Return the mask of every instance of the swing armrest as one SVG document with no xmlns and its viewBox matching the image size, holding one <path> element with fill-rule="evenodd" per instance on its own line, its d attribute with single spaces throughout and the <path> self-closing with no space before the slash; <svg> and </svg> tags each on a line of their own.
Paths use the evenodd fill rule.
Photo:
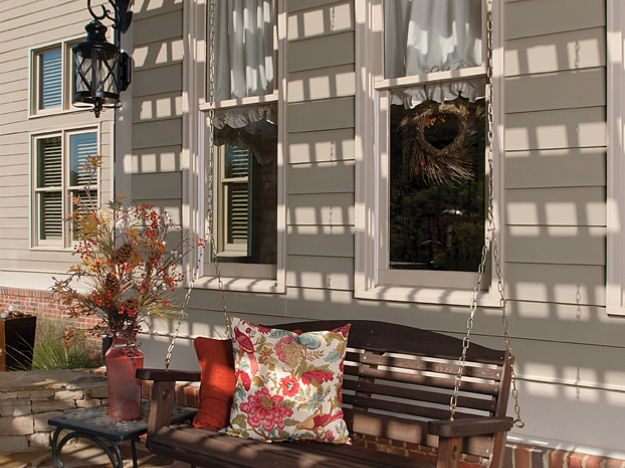
<svg viewBox="0 0 625 468">
<path fill-rule="evenodd" d="M 466 418 L 454 420 L 433 420 L 428 422 L 428 433 L 434 435 L 447 438 L 472 436 L 489 434 L 509 431 L 512 427 L 513 419 L 510 417 L 495 417 L 481 418 Z"/>
<path fill-rule="evenodd" d="M 177 381 L 200 381 L 200 371 L 169 370 L 149 368 L 144 368 L 136 370 L 136 378 L 143 380 L 164 381 L 174 382 Z"/>
<path fill-rule="evenodd" d="M 136 371 L 136 378 L 142 380 L 150 380 L 154 381 L 151 393 L 151 404 L 148 418 L 147 441 L 149 447 L 151 437 L 162 427 L 171 424 L 172 420 L 172 411 L 176 399 L 175 392 L 176 381 L 200 381 L 200 372 L 194 371 L 165 370 L 163 369 L 143 368 Z"/>
</svg>

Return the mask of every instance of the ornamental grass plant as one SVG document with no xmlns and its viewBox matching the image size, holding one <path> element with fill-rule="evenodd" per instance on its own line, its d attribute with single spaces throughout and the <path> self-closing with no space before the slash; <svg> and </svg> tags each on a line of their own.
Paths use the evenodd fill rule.
<svg viewBox="0 0 625 468">
<path fill-rule="evenodd" d="M 38 320 L 34 347 L 27 345 L 29 353 L 32 357 L 32 365 L 21 364 L 7 370 L 14 371 L 43 371 L 65 369 L 95 368 L 101 366 L 102 360 L 98 351 L 88 345 L 86 330 L 70 328 L 67 323 L 49 320 Z M 24 360 L 19 358 L 28 354 L 9 346 L 6 354 L 15 356 L 17 362 Z"/>
</svg>

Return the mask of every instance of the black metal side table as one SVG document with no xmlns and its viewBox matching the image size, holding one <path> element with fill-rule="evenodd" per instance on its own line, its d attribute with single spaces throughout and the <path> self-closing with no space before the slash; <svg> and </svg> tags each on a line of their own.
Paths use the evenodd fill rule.
<svg viewBox="0 0 625 468">
<path fill-rule="evenodd" d="M 147 421 L 150 409 L 150 400 L 142 400 L 141 418 L 133 420 L 110 420 L 109 415 L 109 408 L 107 404 L 79 410 L 49 419 L 48 424 L 56 427 L 52 442 L 53 468 L 61 468 L 63 465 L 60 459 L 60 454 L 63 447 L 68 441 L 74 438 L 86 438 L 98 444 L 105 452 L 109 458 L 114 468 L 123 468 L 123 461 L 118 443 L 130 441 L 132 446 L 133 468 L 137 468 L 137 460 L 135 443 L 141 435 L 147 433 Z M 177 423 L 190 419 L 197 413 L 198 409 L 175 405 L 173 409 L 172 416 L 172 423 Z M 63 429 L 73 431 L 66 435 L 58 442 L 59 435 Z M 111 443 L 111 448 L 103 441 L 107 440 Z"/>
</svg>

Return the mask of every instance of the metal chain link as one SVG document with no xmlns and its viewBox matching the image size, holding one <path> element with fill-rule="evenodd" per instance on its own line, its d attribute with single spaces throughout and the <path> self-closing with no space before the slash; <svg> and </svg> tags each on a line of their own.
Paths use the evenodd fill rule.
<svg viewBox="0 0 625 468">
<path fill-rule="evenodd" d="M 455 378 L 454 390 L 450 402 L 450 419 L 454 419 L 462 377 L 466 363 L 466 357 L 470 342 L 470 337 L 473 326 L 475 314 L 477 307 L 478 294 L 481 288 L 481 282 L 490 248 L 492 247 L 493 256 L 498 283 L 499 303 L 502 313 L 502 321 L 509 365 L 511 372 L 512 394 L 515 403 L 514 408 L 516 418 L 513 423 L 520 428 L 525 425 L 520 413 L 520 407 L 518 398 L 517 381 L 514 365 L 506 306 L 505 294 L 501 271 L 500 258 L 495 231 L 493 200 L 494 193 L 493 180 L 493 143 L 494 139 L 493 120 L 493 33 L 492 0 L 488 0 L 487 23 L 487 117 L 488 128 L 487 133 L 487 158 L 489 174 L 488 181 L 487 229 L 485 244 L 482 249 L 481 258 L 478 270 L 478 276 L 474 288 L 474 293 L 470 307 L 470 316 L 467 322 L 467 331 L 463 341 L 462 353 L 458 363 L 458 372 Z"/>
<path fill-rule="evenodd" d="M 216 0 L 211 0 L 210 38 L 209 53 L 209 91 L 208 100 L 211 105 L 209 112 L 209 139 L 208 143 L 209 147 L 209 186 L 210 200 L 208 201 L 207 218 L 207 233 L 210 237 L 212 260 L 215 266 L 215 270 L 225 318 L 227 337 L 234 341 L 230 318 L 227 312 L 223 281 L 222 281 L 219 263 L 217 257 L 217 250 L 215 240 L 213 225 L 214 179 L 214 125 L 215 107 L 214 109 L 215 97 L 214 95 L 215 87 L 214 77 L 215 73 L 215 48 Z"/>
<path fill-rule="evenodd" d="M 188 316 L 187 310 L 194 284 L 203 268 L 206 239 L 210 239 L 212 258 L 215 264 L 216 275 L 218 279 L 219 290 L 226 321 L 226 330 L 228 338 L 232 340 L 233 336 L 230 317 L 227 312 L 223 283 L 218 262 L 216 256 L 216 247 L 213 230 L 213 172 L 214 150 L 214 107 L 210 107 L 209 114 L 209 182 L 210 201 L 208 201 L 207 222 L 204 238 L 198 241 L 198 252 L 197 261 L 192 278 L 189 284 L 172 339 L 168 349 L 165 361 L 165 371 L 169 368 L 171 358 L 182 322 Z M 209 85 L 209 102 L 214 104 L 214 82 L 215 60 L 215 14 L 216 0 L 211 0 L 210 32 L 209 69 L 208 77 Z"/>
</svg>

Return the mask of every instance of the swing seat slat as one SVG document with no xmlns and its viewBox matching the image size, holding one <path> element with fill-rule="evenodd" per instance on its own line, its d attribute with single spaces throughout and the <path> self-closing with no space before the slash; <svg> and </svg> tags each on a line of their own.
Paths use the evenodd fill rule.
<svg viewBox="0 0 625 468">
<path fill-rule="evenodd" d="M 482 465 L 497 468 L 501 465 L 506 433 L 512 426 L 512 418 L 505 416 L 511 382 L 507 351 L 494 350 L 472 343 L 468 351 L 454 420 L 450 420 L 449 404 L 458 367 L 457 359 L 462 354 L 462 339 L 438 333 L 400 325 L 352 319 L 348 342 L 348 350 L 344 370 L 343 401 L 344 419 L 351 433 L 376 437 L 438 449 L 437 468 L 458 468 L 462 453 L 483 458 Z M 200 380 L 200 372 L 169 371 L 145 369 L 138 371 L 137 378 L 154 381 L 147 444 L 151 452 L 199 466 L 236 467 L 345 467 L 349 468 L 406 467 L 432 468 L 434 464 L 412 458 L 379 451 L 366 450 L 359 446 L 315 443 L 267 443 L 222 435 L 186 424 L 172 425 L 168 420 L 174 401 L 175 381 Z M 345 324 L 344 320 L 304 322 L 278 325 L 281 329 L 309 331 L 334 329 Z"/>
</svg>

